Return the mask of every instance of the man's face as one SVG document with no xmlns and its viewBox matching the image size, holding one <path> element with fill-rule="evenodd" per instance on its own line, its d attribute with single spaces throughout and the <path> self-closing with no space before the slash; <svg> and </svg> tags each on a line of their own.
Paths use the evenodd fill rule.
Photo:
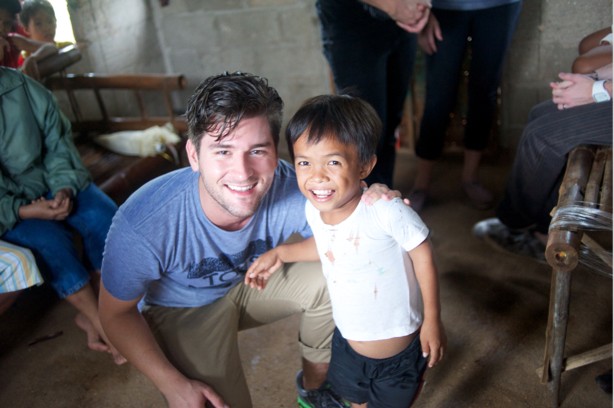
<svg viewBox="0 0 614 408">
<path fill-rule="evenodd" d="M 216 137 L 207 134 L 203 135 L 198 153 L 190 140 L 187 144 L 187 151 L 192 170 L 199 172 L 199 193 L 203 209 L 207 217 L 215 224 L 224 229 L 233 230 L 242 228 L 258 208 L 262 199 L 272 184 L 278 159 L 277 152 L 266 116 L 242 119 L 234 130 L 220 141 L 216 141 Z"/>
</svg>

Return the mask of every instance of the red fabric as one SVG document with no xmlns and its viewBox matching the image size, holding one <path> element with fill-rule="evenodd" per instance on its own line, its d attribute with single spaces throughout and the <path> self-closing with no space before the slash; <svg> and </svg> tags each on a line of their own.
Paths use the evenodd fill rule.
<svg viewBox="0 0 614 408">
<path fill-rule="evenodd" d="M 10 46 L 8 52 L 5 48 L 3 58 L 0 62 L 0 66 L 4 66 L 12 68 L 20 68 L 20 61 L 21 51 L 15 46 L 10 37 L 9 36 L 8 41 Z"/>
</svg>

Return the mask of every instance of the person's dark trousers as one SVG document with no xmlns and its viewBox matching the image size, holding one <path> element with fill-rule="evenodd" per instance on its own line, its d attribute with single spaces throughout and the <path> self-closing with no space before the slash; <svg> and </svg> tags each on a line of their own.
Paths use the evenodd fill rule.
<svg viewBox="0 0 614 408">
<path fill-rule="evenodd" d="M 502 223 L 513 229 L 535 227 L 538 232 L 547 233 L 551 217 L 550 212 L 558 201 L 558 190 L 564 174 L 568 153 L 579 145 L 612 145 L 612 102 L 594 103 L 559 111 L 555 104 L 550 100 L 536 105 L 529 114 L 529 120 L 518 146 L 507 184 L 504 197 L 497 210 L 496 214 Z"/>
<path fill-rule="evenodd" d="M 400 124 L 413 66 L 416 49 L 416 37 L 398 27 L 394 21 L 382 15 L 373 15 L 360 1 L 328 0 L 321 0 L 316 3 L 321 23 L 323 50 L 332 70 L 336 91 L 347 91 L 369 102 L 377 112 L 383 124 L 383 133 L 378 146 L 377 163 L 371 174 L 367 179 L 367 183 L 380 182 L 392 187 L 396 152 L 395 128 Z"/>
<path fill-rule="evenodd" d="M 420 136 L 416 144 L 416 153 L 418 157 L 428 160 L 437 160 L 443 151 L 446 131 L 449 123 L 449 116 L 455 106 L 465 53 L 468 46 L 467 38 L 471 37 L 471 57 L 469 69 L 467 121 L 464 138 L 464 147 L 470 150 L 481 151 L 487 147 L 496 109 L 496 97 L 506 56 L 521 9 L 521 2 L 480 10 L 464 11 L 433 9 L 432 12 L 439 22 L 444 40 L 437 42 L 437 52 L 426 57 L 426 92 L 425 107 L 420 129 Z"/>
</svg>

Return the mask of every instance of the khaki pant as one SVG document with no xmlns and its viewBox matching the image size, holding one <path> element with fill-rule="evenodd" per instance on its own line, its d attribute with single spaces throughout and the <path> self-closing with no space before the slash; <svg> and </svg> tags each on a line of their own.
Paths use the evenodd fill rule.
<svg viewBox="0 0 614 408">
<path fill-rule="evenodd" d="M 158 342 L 169 359 L 183 374 L 192 379 L 199 380 L 212 386 L 232 408 L 250 408 L 252 404 L 241 364 L 238 346 L 238 331 L 273 322 L 300 312 L 299 342 L 302 356 L 313 363 L 327 363 L 330 359 L 330 347 L 334 326 L 330 301 L 319 263 L 288 264 L 272 275 L 263 291 L 252 289 L 242 283 L 233 288 L 225 297 L 210 305 L 194 308 L 173 308 L 157 306 L 146 307 L 143 312 Z"/>
</svg>

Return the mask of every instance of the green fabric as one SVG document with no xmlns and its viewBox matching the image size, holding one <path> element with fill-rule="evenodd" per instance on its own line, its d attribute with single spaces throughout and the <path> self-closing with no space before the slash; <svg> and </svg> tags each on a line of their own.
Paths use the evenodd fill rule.
<svg viewBox="0 0 614 408">
<path fill-rule="evenodd" d="M 0 235 L 12 227 L 19 221 L 18 208 L 50 192 L 54 195 L 63 188 L 70 188 L 74 194 L 83 189 L 90 183 L 91 177 L 81 161 L 79 154 L 72 140 L 70 122 L 60 111 L 52 94 L 36 81 L 12 69 L 0 67 Z"/>
</svg>

